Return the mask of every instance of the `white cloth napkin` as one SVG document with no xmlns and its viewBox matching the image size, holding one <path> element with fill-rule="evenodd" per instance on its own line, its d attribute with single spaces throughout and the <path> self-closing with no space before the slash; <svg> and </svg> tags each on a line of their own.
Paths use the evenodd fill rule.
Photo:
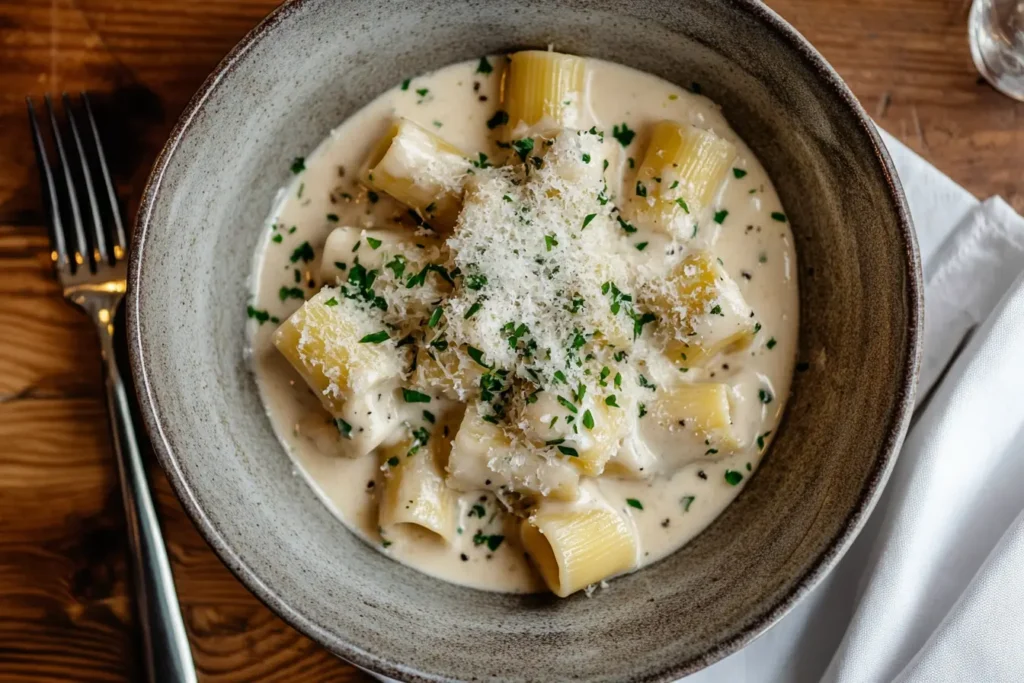
<svg viewBox="0 0 1024 683">
<path fill-rule="evenodd" d="M 981 203 L 891 136 L 883 134 L 909 199 L 924 262 L 926 311 L 924 354 L 915 419 L 884 495 L 855 543 L 834 571 L 778 624 L 743 650 L 686 679 L 684 683 L 870 683 L 1024 683 L 1024 293 L 1024 219 L 997 197 Z"/>
</svg>

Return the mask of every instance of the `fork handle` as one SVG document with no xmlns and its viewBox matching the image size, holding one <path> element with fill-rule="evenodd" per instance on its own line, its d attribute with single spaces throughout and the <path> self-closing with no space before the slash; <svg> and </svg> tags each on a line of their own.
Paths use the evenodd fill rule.
<svg viewBox="0 0 1024 683">
<path fill-rule="evenodd" d="M 147 680 L 153 683 L 196 683 L 197 679 L 185 627 L 179 606 L 167 553 L 135 432 L 127 394 L 117 365 L 110 333 L 100 332 L 106 376 L 107 399 L 112 427 L 112 438 L 117 461 L 128 530 L 138 615 L 142 630 Z"/>
</svg>

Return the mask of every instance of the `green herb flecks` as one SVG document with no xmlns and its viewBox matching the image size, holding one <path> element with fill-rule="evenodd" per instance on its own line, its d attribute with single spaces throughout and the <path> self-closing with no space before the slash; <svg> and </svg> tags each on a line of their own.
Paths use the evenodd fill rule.
<svg viewBox="0 0 1024 683">
<path fill-rule="evenodd" d="M 635 131 L 631 130 L 625 122 L 620 125 L 613 125 L 613 137 L 624 147 L 628 147 L 631 143 L 636 135 Z"/>
<path fill-rule="evenodd" d="M 626 502 L 629 506 L 642 511 L 644 508 L 642 504 L 638 499 L 632 498 L 627 498 Z"/>
<path fill-rule="evenodd" d="M 297 263 L 298 261 L 309 262 L 315 259 L 315 255 L 314 251 L 308 240 L 297 247 L 290 256 L 290 261 L 293 263 Z"/>
<path fill-rule="evenodd" d="M 525 162 L 527 157 L 534 148 L 534 142 L 533 138 L 524 138 L 519 140 L 516 140 L 511 143 L 521 161 Z"/>
<path fill-rule="evenodd" d="M 506 125 L 509 121 L 509 114 L 503 110 L 498 110 L 486 123 L 488 129 L 492 130 L 500 126 Z"/>
<path fill-rule="evenodd" d="M 430 403 L 432 398 L 428 395 L 411 389 L 403 388 L 402 390 L 403 400 L 407 403 Z"/>
<path fill-rule="evenodd" d="M 366 335 L 359 340 L 359 343 L 365 343 L 378 344 L 390 339 L 389 335 L 387 331 L 380 331 L 378 332 Z"/>
</svg>

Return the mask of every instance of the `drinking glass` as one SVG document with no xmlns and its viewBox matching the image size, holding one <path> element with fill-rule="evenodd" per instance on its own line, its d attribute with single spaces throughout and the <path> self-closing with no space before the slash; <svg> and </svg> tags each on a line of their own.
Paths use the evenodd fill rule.
<svg viewBox="0 0 1024 683">
<path fill-rule="evenodd" d="M 1024 101 L 1024 0 L 973 0 L 968 22 L 969 37 L 972 56 L 977 69 L 996 89 L 1013 98 Z"/>
</svg>

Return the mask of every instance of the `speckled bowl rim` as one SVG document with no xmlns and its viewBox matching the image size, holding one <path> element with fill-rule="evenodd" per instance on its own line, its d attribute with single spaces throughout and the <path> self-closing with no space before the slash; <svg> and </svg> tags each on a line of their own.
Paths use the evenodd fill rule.
<svg viewBox="0 0 1024 683">
<path fill-rule="evenodd" d="M 705 668 L 744 647 L 780 620 L 827 575 L 850 547 L 877 502 L 893 468 L 912 415 L 922 349 L 923 289 L 919 250 L 905 195 L 890 157 L 872 121 L 842 79 L 808 41 L 776 13 L 757 0 L 729 0 L 734 7 L 757 20 L 793 50 L 817 74 L 821 85 L 851 112 L 870 141 L 896 211 L 905 270 L 908 313 L 906 340 L 908 355 L 902 369 L 899 392 L 881 453 L 866 481 L 862 497 L 816 563 L 804 573 L 791 591 L 733 637 L 717 644 L 698 657 L 675 663 L 639 681 L 674 681 Z M 158 458 L 179 500 L 204 538 L 238 579 L 264 604 L 292 626 L 347 661 L 376 674 L 418 682 L 446 680 L 412 670 L 406 665 L 360 648 L 328 632 L 285 601 L 244 562 L 215 527 L 195 497 L 161 424 L 161 413 L 145 365 L 145 348 L 138 322 L 146 295 L 137 287 L 142 278 L 142 254 L 165 171 L 192 122 L 221 81 L 255 44 L 267 37 L 277 24 L 301 7 L 307 0 L 287 0 L 250 31 L 224 58 L 191 99 L 176 124 L 153 167 L 140 204 L 129 262 L 127 309 L 129 356 L 143 418 Z"/>
</svg>

